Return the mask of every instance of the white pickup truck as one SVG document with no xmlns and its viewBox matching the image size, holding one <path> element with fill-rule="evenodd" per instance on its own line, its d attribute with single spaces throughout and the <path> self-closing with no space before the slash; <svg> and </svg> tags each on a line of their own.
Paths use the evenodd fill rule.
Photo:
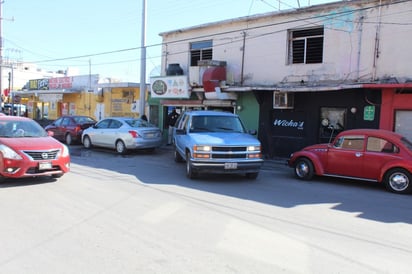
<svg viewBox="0 0 412 274">
<path fill-rule="evenodd" d="M 256 131 L 246 131 L 238 115 L 228 112 L 206 111 L 187 111 L 181 116 L 176 124 L 176 128 L 174 132 L 175 158 L 175 162 L 182 162 L 186 161 L 186 173 L 187 177 L 192 179 L 201 173 L 220 173 L 245 174 L 247 178 L 256 179 L 258 175 L 263 162 L 261 150 L 261 144 L 255 136 Z"/>
</svg>

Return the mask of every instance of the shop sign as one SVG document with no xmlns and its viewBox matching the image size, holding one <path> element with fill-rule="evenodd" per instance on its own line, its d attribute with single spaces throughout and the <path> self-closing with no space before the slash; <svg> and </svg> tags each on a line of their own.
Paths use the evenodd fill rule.
<svg viewBox="0 0 412 274">
<path fill-rule="evenodd" d="M 49 81 L 49 89 L 68 89 L 72 88 L 72 78 L 70 77 L 60 77 L 56 78 L 50 78 Z"/>
<path fill-rule="evenodd" d="M 48 82 L 49 84 L 49 79 L 37 79 L 33 80 L 29 80 L 29 90 L 47 90 L 49 89 Z"/>
<path fill-rule="evenodd" d="M 367 121 L 372 121 L 374 120 L 375 110 L 375 106 L 365 106 L 364 109 L 364 120 Z"/>
<path fill-rule="evenodd" d="M 304 121 L 298 121 L 283 119 L 275 119 L 275 122 L 274 120 L 273 125 L 278 127 L 295 128 L 301 130 L 303 130 L 304 126 Z"/>
<path fill-rule="evenodd" d="M 38 96 L 40 101 L 45 102 L 55 102 L 62 101 L 63 99 L 63 94 L 39 94 Z"/>
<path fill-rule="evenodd" d="M 165 77 L 155 77 L 151 78 L 151 98 L 190 98 L 189 86 L 188 83 L 187 76 L 167 76 Z"/>
<path fill-rule="evenodd" d="M 56 89 L 67 90 L 73 89 L 80 90 L 93 90 L 98 83 L 99 77 L 98 75 L 78 75 L 80 76 L 65 77 L 61 77 L 42 79 L 29 80 L 29 90 L 52 90 Z"/>
</svg>

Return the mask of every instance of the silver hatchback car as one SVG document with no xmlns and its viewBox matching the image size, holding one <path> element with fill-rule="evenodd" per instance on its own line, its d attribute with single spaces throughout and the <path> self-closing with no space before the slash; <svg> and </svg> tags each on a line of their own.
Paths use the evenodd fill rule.
<svg viewBox="0 0 412 274">
<path fill-rule="evenodd" d="M 137 149 L 153 150 L 162 145 L 162 134 L 160 129 L 154 125 L 142 119 L 127 117 L 108 117 L 100 121 L 93 126 L 88 128 L 83 131 L 81 140 L 85 148 L 102 147 L 116 150 L 120 154 L 125 154 L 130 150 L 139 150 Z"/>
</svg>

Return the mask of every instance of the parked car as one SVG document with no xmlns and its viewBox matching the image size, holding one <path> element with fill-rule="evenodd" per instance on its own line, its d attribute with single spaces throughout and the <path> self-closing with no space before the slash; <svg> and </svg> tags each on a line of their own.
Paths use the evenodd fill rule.
<svg viewBox="0 0 412 274">
<path fill-rule="evenodd" d="M 19 116 L 26 116 L 27 110 L 27 109 L 26 105 L 22 104 L 18 104 L 4 103 L 6 104 L 2 104 L 2 112 L 6 114 L 6 115 Z"/>
<path fill-rule="evenodd" d="M 94 146 L 115 149 L 120 154 L 125 154 L 130 150 L 144 149 L 149 150 L 154 150 L 162 145 L 162 134 L 160 128 L 142 119 L 122 117 L 110 117 L 102 120 L 93 126 L 86 129 L 83 132 L 81 140 L 85 148 L 90 148 Z"/>
<path fill-rule="evenodd" d="M 63 144 L 52 137 L 37 122 L 29 118 L 16 116 L 0 116 L 0 181 L 4 181 L 7 178 L 38 177 L 43 176 L 51 176 L 56 178 L 60 177 L 69 171 L 70 165 L 70 156 L 68 148 Z"/>
<path fill-rule="evenodd" d="M 53 137 L 60 141 L 65 142 L 68 146 L 75 142 L 80 144 L 83 130 L 97 123 L 97 121 L 92 118 L 87 116 L 71 115 L 66 115 L 68 116 L 63 116 L 54 121 L 50 124 L 45 127 L 46 131 L 53 131 Z"/>
<path fill-rule="evenodd" d="M 391 131 L 375 129 L 355 129 L 344 131 L 338 134 L 332 143 L 328 144 L 320 144 L 308 146 L 297 152 L 292 154 L 288 162 L 289 166 L 294 168 L 295 175 L 300 179 L 305 180 L 310 180 L 314 175 L 340 177 L 361 180 L 379 182 L 383 183 L 389 191 L 396 193 L 412 193 L 412 142 L 405 137 L 397 133 Z"/>
<path fill-rule="evenodd" d="M 249 178 L 256 179 L 263 163 L 261 151 L 261 144 L 258 139 L 252 136 L 256 131 L 247 132 L 238 115 L 229 112 L 211 111 L 189 111 L 182 114 L 174 132 L 174 142 L 175 148 L 174 157 L 176 162 L 181 162 L 186 161 L 186 174 L 188 178 L 194 178 L 201 173 L 211 173 L 244 174 Z"/>
</svg>

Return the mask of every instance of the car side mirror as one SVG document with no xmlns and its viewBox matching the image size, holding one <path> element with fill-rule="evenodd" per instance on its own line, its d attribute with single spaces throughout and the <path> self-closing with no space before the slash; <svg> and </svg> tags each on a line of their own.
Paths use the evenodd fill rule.
<svg viewBox="0 0 412 274">
<path fill-rule="evenodd" d="M 257 134 L 257 130 L 248 130 L 248 133 L 252 135 L 256 135 Z"/>
</svg>

